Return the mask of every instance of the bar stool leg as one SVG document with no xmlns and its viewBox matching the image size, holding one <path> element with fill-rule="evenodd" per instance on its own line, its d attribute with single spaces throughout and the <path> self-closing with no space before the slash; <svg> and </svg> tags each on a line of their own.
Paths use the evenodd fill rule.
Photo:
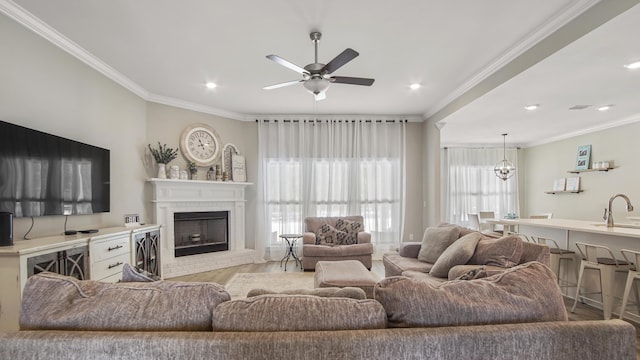
<svg viewBox="0 0 640 360">
<path fill-rule="evenodd" d="M 560 280 L 560 271 L 559 273 L 560 268 L 561 258 L 559 255 L 551 254 L 550 257 L 550 267 L 553 273 L 556 274 L 556 280 L 559 284 Z"/>
<path fill-rule="evenodd" d="M 585 267 L 583 261 L 581 261 L 580 266 L 580 268 L 578 278 L 578 283 L 577 283 L 575 299 L 574 304 L 571 309 L 572 314 L 574 312 L 579 299 L 579 295 L 582 283 L 583 275 Z"/>
<path fill-rule="evenodd" d="M 620 312 L 620 319 L 623 319 L 625 312 L 626 307 L 630 292 L 631 288 L 633 285 L 634 278 L 633 274 L 629 271 L 627 278 L 621 307 Z"/>
<path fill-rule="evenodd" d="M 615 267 L 611 266 L 607 266 L 600 269 L 601 273 L 601 286 L 603 305 L 604 320 L 610 320 L 611 318 L 613 308 L 614 296 Z"/>
</svg>

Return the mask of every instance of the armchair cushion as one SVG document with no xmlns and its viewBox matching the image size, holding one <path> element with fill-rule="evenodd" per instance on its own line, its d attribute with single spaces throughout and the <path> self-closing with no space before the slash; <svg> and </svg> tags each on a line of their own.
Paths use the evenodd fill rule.
<svg viewBox="0 0 640 360">
<path fill-rule="evenodd" d="M 418 260 L 434 264 L 436 261 L 449 245 L 451 245 L 454 241 L 458 239 L 461 230 L 457 227 L 430 227 L 425 230 L 421 247 L 418 256 Z"/>
</svg>

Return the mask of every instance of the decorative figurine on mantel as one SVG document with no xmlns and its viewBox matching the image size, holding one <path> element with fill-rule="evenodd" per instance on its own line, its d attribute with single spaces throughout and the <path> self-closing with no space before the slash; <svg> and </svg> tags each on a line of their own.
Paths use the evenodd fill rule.
<svg viewBox="0 0 640 360">
<path fill-rule="evenodd" d="M 150 144 L 148 144 L 148 147 L 155 160 L 158 165 L 158 178 L 162 179 L 166 179 L 166 165 L 177 157 L 178 149 L 169 148 L 166 144 L 162 145 L 159 141 L 158 143 L 158 149 L 152 148 Z"/>
<path fill-rule="evenodd" d="M 213 168 L 214 167 L 210 167 L 207 173 L 207 180 L 209 181 L 213 181 L 215 177 L 215 172 Z"/>
</svg>

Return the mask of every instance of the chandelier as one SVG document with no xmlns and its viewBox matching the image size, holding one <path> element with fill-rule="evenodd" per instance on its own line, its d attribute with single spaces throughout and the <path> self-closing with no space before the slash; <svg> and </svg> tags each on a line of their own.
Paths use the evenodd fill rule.
<svg viewBox="0 0 640 360">
<path fill-rule="evenodd" d="M 503 138 L 503 160 L 497 163 L 494 169 L 496 176 L 504 181 L 512 177 L 515 173 L 516 168 L 511 162 L 506 159 L 506 139 L 507 133 L 502 134 Z"/>
</svg>

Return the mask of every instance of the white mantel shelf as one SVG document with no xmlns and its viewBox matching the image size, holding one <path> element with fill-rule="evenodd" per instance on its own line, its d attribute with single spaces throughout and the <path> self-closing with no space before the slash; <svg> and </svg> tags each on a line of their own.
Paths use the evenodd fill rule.
<svg viewBox="0 0 640 360">
<path fill-rule="evenodd" d="M 152 197 L 154 222 L 161 225 L 162 234 L 161 238 L 162 246 L 162 271 L 165 278 L 180 276 L 254 262 L 255 250 L 245 248 L 245 188 L 254 184 L 245 182 L 186 180 L 152 178 L 147 180 L 153 186 Z M 202 211 L 229 211 L 229 250 L 189 256 L 175 257 L 174 252 L 174 214 L 181 212 L 199 212 Z"/>
</svg>

